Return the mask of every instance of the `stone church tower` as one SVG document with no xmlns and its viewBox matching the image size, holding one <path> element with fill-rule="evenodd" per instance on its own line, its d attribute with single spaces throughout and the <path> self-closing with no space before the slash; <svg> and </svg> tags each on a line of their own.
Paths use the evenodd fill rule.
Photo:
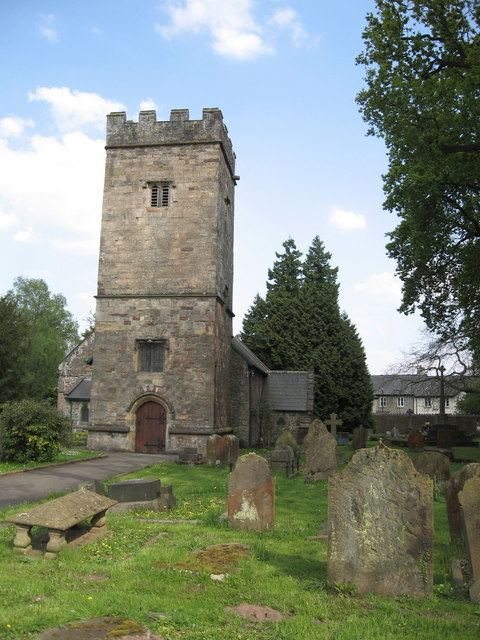
<svg viewBox="0 0 480 640">
<path fill-rule="evenodd" d="M 175 451 L 187 446 L 196 446 L 203 451 L 208 434 L 229 432 L 229 392 L 232 321 L 233 241 L 235 157 L 220 109 L 203 109 L 203 120 L 189 120 L 188 110 L 173 110 L 169 121 L 157 121 L 155 111 L 141 111 L 138 123 L 126 120 L 126 113 L 112 113 L 107 117 L 106 166 L 99 265 L 95 336 L 93 357 L 89 443 L 90 448 L 129 450 L 143 452 Z"/>
</svg>

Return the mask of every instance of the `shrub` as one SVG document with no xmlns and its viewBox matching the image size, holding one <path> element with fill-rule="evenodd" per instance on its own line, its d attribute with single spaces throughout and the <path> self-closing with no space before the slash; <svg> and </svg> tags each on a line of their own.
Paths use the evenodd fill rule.
<svg viewBox="0 0 480 640">
<path fill-rule="evenodd" d="M 60 445 L 64 443 L 69 429 L 69 421 L 46 401 L 24 400 L 4 403 L 1 407 L 2 412 L 0 416 L 0 456 L 1 460 L 24 463 L 30 461 L 47 462 L 53 460 L 59 451 Z"/>
</svg>

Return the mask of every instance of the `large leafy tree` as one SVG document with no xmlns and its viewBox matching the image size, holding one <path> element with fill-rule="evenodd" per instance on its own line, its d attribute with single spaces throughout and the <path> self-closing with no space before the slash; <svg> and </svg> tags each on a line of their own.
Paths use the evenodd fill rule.
<svg viewBox="0 0 480 640">
<path fill-rule="evenodd" d="M 338 299 L 337 269 L 330 265 L 331 255 L 325 248 L 320 239 L 316 236 L 302 264 L 300 254 L 291 238 L 284 243 L 284 253 L 276 253 L 277 260 L 269 273 L 265 300 L 257 295 L 243 322 L 242 339 L 270 368 L 284 370 L 313 370 L 315 375 L 315 413 L 324 418 L 333 412 L 339 413 L 347 427 L 360 423 L 369 425 L 372 394 L 369 374 L 365 362 L 365 354 L 359 337 L 349 319 L 340 313 Z"/>
<path fill-rule="evenodd" d="M 476 0 L 376 0 L 376 10 L 367 16 L 367 25 L 363 35 L 365 47 L 357 62 L 366 66 L 366 86 L 357 97 L 370 134 L 384 138 L 388 150 L 389 164 L 384 180 L 385 208 L 399 216 L 399 223 L 389 237 L 388 254 L 397 260 L 397 271 L 403 282 L 403 300 L 400 310 L 408 314 L 419 308 L 429 329 L 448 338 L 463 338 L 473 351 L 478 351 L 480 340 L 480 82 L 480 3 Z"/>
<path fill-rule="evenodd" d="M 23 396 L 37 399 L 54 398 L 58 375 L 57 370 L 58 365 L 66 353 L 78 340 L 78 325 L 71 313 L 67 310 L 65 297 L 60 294 L 52 294 L 44 280 L 19 277 L 14 280 L 13 289 L 7 293 L 5 298 L 20 309 L 27 326 L 28 345 L 22 389 Z"/>
<path fill-rule="evenodd" d="M 29 339 L 28 326 L 25 315 L 17 303 L 8 296 L 0 297 L 0 403 L 21 398 L 24 390 Z"/>
</svg>

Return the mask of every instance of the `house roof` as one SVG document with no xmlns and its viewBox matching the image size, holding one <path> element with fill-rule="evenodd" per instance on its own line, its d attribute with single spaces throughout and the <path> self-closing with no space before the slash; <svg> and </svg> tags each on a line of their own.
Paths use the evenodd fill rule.
<svg viewBox="0 0 480 640">
<path fill-rule="evenodd" d="M 232 347 L 250 366 L 255 368 L 266 375 L 270 374 L 270 370 L 238 337 L 232 337 Z"/>
<path fill-rule="evenodd" d="M 86 401 L 90 400 L 91 386 L 91 378 L 84 377 L 76 386 L 72 391 L 65 396 L 69 400 L 79 401 L 81 400 Z"/>
<path fill-rule="evenodd" d="M 404 396 L 427 397 L 431 396 L 435 397 L 440 396 L 440 381 L 438 377 L 434 376 L 428 376 L 424 374 L 396 374 L 394 375 L 372 375 L 371 378 L 375 395 L 393 396 Z M 459 394 L 462 389 L 457 377 L 445 376 L 445 395 L 451 398 Z"/>
<path fill-rule="evenodd" d="M 313 374 L 307 371 L 272 371 L 268 377 L 267 386 L 267 398 L 270 409 L 278 411 L 313 411 Z"/>
</svg>

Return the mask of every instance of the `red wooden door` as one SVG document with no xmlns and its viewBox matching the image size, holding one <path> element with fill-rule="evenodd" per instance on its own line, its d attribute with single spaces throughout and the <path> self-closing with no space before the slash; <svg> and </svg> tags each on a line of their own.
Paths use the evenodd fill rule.
<svg viewBox="0 0 480 640">
<path fill-rule="evenodd" d="M 157 402 L 149 401 L 140 406 L 136 414 L 136 433 L 135 448 L 136 452 L 145 453 L 157 453 L 165 450 L 166 427 L 166 413 L 164 407 Z"/>
</svg>

